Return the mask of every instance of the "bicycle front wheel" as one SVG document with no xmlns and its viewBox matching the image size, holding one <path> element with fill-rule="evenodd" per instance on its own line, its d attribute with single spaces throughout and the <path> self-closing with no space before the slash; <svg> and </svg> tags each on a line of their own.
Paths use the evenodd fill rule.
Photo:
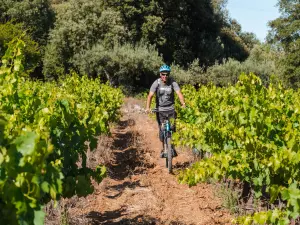
<svg viewBox="0 0 300 225">
<path fill-rule="evenodd" d="M 169 136 L 167 139 L 167 152 L 166 165 L 168 169 L 168 172 L 171 173 L 172 171 L 172 160 L 173 156 L 172 152 L 171 139 Z"/>
</svg>

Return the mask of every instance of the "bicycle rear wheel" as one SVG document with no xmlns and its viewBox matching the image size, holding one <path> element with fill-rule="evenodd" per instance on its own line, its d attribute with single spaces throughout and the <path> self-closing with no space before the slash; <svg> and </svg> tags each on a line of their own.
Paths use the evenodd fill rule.
<svg viewBox="0 0 300 225">
<path fill-rule="evenodd" d="M 165 138 L 164 150 L 164 156 L 166 160 L 166 168 L 168 168 L 168 149 L 167 141 Z M 165 155 L 166 152 L 167 154 Z"/>
<path fill-rule="evenodd" d="M 171 139 L 169 136 L 167 139 L 167 154 L 166 163 L 168 170 L 169 174 L 170 173 L 172 172 L 172 159 L 173 157 L 171 143 Z"/>
</svg>

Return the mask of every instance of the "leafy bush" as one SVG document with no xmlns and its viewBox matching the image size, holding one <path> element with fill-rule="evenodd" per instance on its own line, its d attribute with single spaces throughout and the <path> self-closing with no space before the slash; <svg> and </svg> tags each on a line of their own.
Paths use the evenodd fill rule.
<svg viewBox="0 0 300 225">
<path fill-rule="evenodd" d="M 108 80 L 113 85 L 120 85 L 128 91 L 132 91 L 138 87 L 148 87 L 155 78 L 159 67 L 163 63 L 161 58 L 153 46 L 148 46 L 141 44 L 134 46 L 129 44 L 121 45 L 115 45 L 114 48 L 106 49 L 102 44 L 98 44 L 89 49 L 80 53 L 76 53 L 72 62 L 76 68 L 80 71 L 80 74 L 87 74 L 90 76 L 102 76 L 102 80 Z"/>
<path fill-rule="evenodd" d="M 210 81 L 217 85 L 222 86 L 235 83 L 237 80 L 239 75 L 243 70 L 242 64 L 238 61 L 233 59 L 226 60 L 224 60 L 222 64 L 217 64 L 208 68 L 206 72 L 206 75 L 209 81 Z"/>
<path fill-rule="evenodd" d="M 254 73 L 258 75 L 262 80 L 262 81 L 266 86 L 270 81 L 270 79 L 277 82 L 282 76 L 282 71 L 276 62 L 278 58 L 282 57 L 279 53 L 271 49 L 270 45 L 257 45 L 252 48 L 249 56 L 246 61 L 240 62 L 234 59 L 223 60 L 222 64 L 216 63 L 216 64 L 205 69 L 199 66 L 199 59 L 194 60 L 191 64 L 189 64 L 187 69 L 184 69 L 178 65 L 172 64 L 172 75 L 179 83 L 184 84 L 206 84 L 211 82 L 219 86 L 226 86 L 231 84 L 235 84 L 238 80 L 240 74 L 244 72 L 247 73 Z"/>
<path fill-rule="evenodd" d="M 199 66 L 199 59 L 195 59 L 191 64 L 190 63 L 187 70 L 185 70 L 181 67 L 178 65 L 173 64 L 171 67 L 172 67 L 172 75 L 179 84 L 190 84 L 194 85 L 200 83 L 207 83 L 207 79 L 204 72 L 203 68 Z"/>
<path fill-rule="evenodd" d="M 279 58 L 278 53 L 274 52 L 268 45 L 256 45 L 251 51 L 249 56 L 246 61 L 242 62 L 232 59 L 224 60 L 222 64 L 217 64 L 213 66 L 208 68 L 206 72 L 206 76 L 208 80 L 219 86 L 225 86 L 229 84 L 233 84 L 237 82 L 239 75 L 243 72 L 247 73 L 251 73 L 251 72 L 255 74 L 261 78 L 264 84 L 268 84 L 273 75 L 278 78 L 282 72 L 277 68 L 276 63 L 276 58 Z"/>
</svg>

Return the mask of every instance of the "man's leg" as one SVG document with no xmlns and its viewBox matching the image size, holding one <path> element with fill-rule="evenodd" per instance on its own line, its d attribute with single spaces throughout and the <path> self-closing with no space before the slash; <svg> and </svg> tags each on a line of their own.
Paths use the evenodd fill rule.
<svg viewBox="0 0 300 225">
<path fill-rule="evenodd" d="M 163 133 L 161 129 L 161 125 L 162 123 L 160 118 L 162 117 L 160 116 L 159 112 L 156 113 L 156 118 L 158 125 L 158 132 L 160 141 L 163 142 Z"/>
<path fill-rule="evenodd" d="M 156 115 L 156 117 L 158 125 L 158 132 L 159 138 L 162 144 L 162 148 L 161 150 L 160 157 L 163 158 L 164 156 L 164 143 L 163 136 L 163 132 L 161 128 L 162 124 L 162 120 L 163 121 L 161 116 L 159 112 L 157 112 Z"/>
<path fill-rule="evenodd" d="M 162 126 L 164 122 L 167 118 L 168 116 L 169 118 L 168 112 L 160 112 L 158 113 L 159 129 L 159 134 L 160 140 L 162 144 L 162 148 L 160 156 L 161 158 L 165 158 L 167 153 L 166 151 L 165 153 L 164 138 L 163 132 L 163 128 Z"/>
</svg>

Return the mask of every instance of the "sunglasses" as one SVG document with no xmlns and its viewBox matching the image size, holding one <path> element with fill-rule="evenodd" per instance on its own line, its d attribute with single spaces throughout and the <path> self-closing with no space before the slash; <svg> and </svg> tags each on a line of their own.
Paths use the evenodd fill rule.
<svg viewBox="0 0 300 225">
<path fill-rule="evenodd" d="M 161 73 L 161 76 L 169 76 L 169 73 Z"/>
</svg>

